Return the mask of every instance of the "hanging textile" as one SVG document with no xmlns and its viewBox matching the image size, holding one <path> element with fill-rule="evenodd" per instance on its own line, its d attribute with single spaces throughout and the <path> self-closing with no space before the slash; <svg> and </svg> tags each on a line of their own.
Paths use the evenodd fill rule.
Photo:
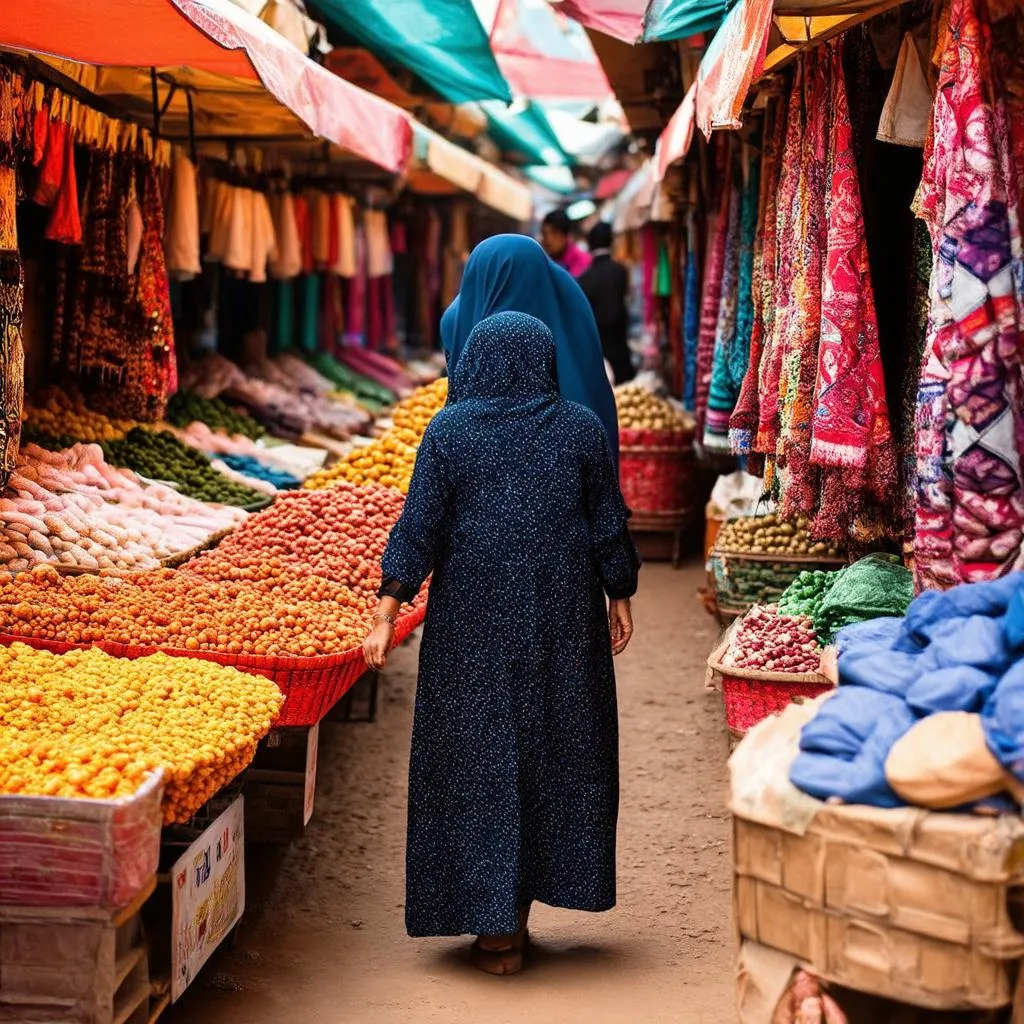
<svg viewBox="0 0 1024 1024">
<path fill-rule="evenodd" d="M 929 329 L 917 409 L 917 498 L 915 571 L 919 588 L 944 587 L 997 577 L 1023 565 L 1024 493 L 1021 454 L 1024 443 L 1024 391 L 1021 338 L 1024 327 L 1024 263 L 1020 227 L 1024 164 L 1024 127 L 1020 123 L 1024 74 L 1020 46 L 1022 12 L 1018 5 L 982 0 L 951 0 L 947 32 L 941 40 L 938 89 L 916 210 L 929 227 L 936 256 L 932 273 Z"/>
<path fill-rule="evenodd" d="M 167 232 L 164 240 L 165 258 L 169 275 L 176 280 L 189 280 L 201 273 L 200 250 L 199 197 L 195 164 L 177 147 L 174 151 L 170 191 L 167 210 Z"/>
<path fill-rule="evenodd" d="M 686 236 L 687 251 L 685 265 L 683 338 L 684 346 L 684 385 L 682 397 L 684 407 L 691 412 L 695 410 L 698 347 L 700 326 L 701 299 L 700 295 L 699 236 L 695 210 L 691 209 L 687 215 Z"/>
<path fill-rule="evenodd" d="M 879 141 L 910 147 L 924 147 L 933 103 L 932 89 L 926 74 L 927 60 L 924 55 L 928 45 L 927 22 L 923 22 L 924 32 L 905 32 L 901 47 L 893 81 L 881 115 L 877 136 Z"/>
<path fill-rule="evenodd" d="M 302 243 L 296 211 L 296 200 L 292 193 L 287 191 L 270 194 L 269 201 L 276 242 L 276 253 L 269 266 L 269 273 L 274 278 L 282 281 L 297 277 L 302 271 Z"/>
<path fill-rule="evenodd" d="M 24 272 L 18 245 L 16 216 L 17 190 L 16 168 L 20 151 L 19 126 L 23 113 L 20 102 L 22 93 L 21 82 L 7 69 L 0 66 L 0 487 L 6 487 L 9 476 L 16 466 L 20 441 L 24 390 L 24 363 L 23 340 L 24 314 Z"/>
<path fill-rule="evenodd" d="M 707 407 L 726 253 L 731 189 L 722 184 L 717 213 L 708 218 L 708 241 L 703 278 L 703 291 L 697 354 L 695 408 L 697 438 L 703 437 Z M 718 145 L 715 177 L 718 182 L 724 182 L 728 148 L 727 139 Z"/>
<path fill-rule="evenodd" d="M 735 453 L 762 461 L 760 452 L 754 452 L 754 442 L 757 431 L 760 402 L 760 372 L 766 340 L 771 337 L 775 313 L 774 296 L 777 256 L 777 204 L 782 168 L 781 157 L 786 137 L 786 98 L 778 98 L 768 105 L 764 130 L 765 148 L 761 167 L 757 233 L 754 247 L 753 276 L 751 291 L 752 307 L 751 341 L 747 369 L 730 423 L 730 443 Z"/>
<path fill-rule="evenodd" d="M 747 155 L 744 159 L 742 191 L 735 191 L 730 201 L 735 207 L 735 213 L 730 212 L 730 235 L 735 238 L 735 254 L 731 259 L 727 250 L 726 277 L 735 273 L 735 287 L 726 295 L 727 285 L 723 281 L 723 299 L 718 329 L 704 438 L 705 447 L 722 451 L 730 451 L 729 426 L 749 364 L 751 336 L 754 316 L 753 270 L 760 192 L 759 164 Z"/>
<path fill-rule="evenodd" d="M 357 272 L 357 264 L 355 234 L 355 203 L 349 196 L 337 194 L 332 197 L 332 214 L 336 223 L 336 255 L 332 268 L 337 275 L 346 278 L 353 278 Z"/>
</svg>

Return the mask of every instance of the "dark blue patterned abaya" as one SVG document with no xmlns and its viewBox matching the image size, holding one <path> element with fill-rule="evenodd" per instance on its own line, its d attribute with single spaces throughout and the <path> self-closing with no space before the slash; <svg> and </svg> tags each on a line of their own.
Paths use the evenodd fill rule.
<svg viewBox="0 0 1024 1024">
<path fill-rule="evenodd" d="M 563 908 L 602 911 L 615 903 L 615 840 L 618 793 L 616 697 L 605 595 L 622 599 L 635 593 L 639 565 L 604 428 L 593 412 L 558 396 L 553 335 L 538 319 L 518 313 L 499 313 L 475 327 L 452 377 L 449 405 L 432 421 L 422 441 L 405 509 L 391 536 L 383 561 L 384 593 L 408 599 L 432 571 L 433 577 L 422 643 L 411 757 L 407 865 L 407 925 L 410 935 L 500 934 L 518 929 L 517 905 L 532 899 Z"/>
</svg>

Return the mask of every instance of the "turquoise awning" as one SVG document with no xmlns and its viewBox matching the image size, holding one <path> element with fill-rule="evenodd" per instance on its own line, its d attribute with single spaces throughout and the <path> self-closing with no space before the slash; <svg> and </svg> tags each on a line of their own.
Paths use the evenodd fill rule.
<svg viewBox="0 0 1024 1024">
<path fill-rule="evenodd" d="M 315 0 L 313 7 L 329 28 L 359 43 L 380 58 L 408 68 L 446 100 L 454 104 L 490 99 L 512 102 L 511 92 L 491 49 L 488 37 L 471 0 Z"/>
<path fill-rule="evenodd" d="M 488 119 L 488 133 L 504 153 L 519 156 L 524 164 L 554 166 L 572 164 L 572 159 L 563 147 L 558 136 L 541 107 L 533 102 L 520 101 L 510 107 L 494 101 L 486 101 L 480 104 Z"/>
<path fill-rule="evenodd" d="M 715 31 L 722 23 L 737 0 L 650 0 L 645 18 L 643 38 L 645 42 L 671 41 L 688 38 L 699 33 Z"/>
</svg>

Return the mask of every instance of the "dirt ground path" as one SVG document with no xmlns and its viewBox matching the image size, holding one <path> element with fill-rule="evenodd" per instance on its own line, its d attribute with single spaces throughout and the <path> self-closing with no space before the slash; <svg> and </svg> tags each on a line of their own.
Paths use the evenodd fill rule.
<svg viewBox="0 0 1024 1024">
<path fill-rule="evenodd" d="M 732 944 L 728 820 L 723 804 L 727 742 L 718 696 L 703 691 L 704 662 L 715 637 L 714 625 L 693 596 L 701 570 L 646 566 L 635 610 L 637 635 L 618 666 L 621 731 L 622 812 L 620 817 L 619 906 L 607 915 L 588 915 L 537 907 L 530 927 L 539 946 L 527 972 L 510 979 L 484 977 L 467 965 L 464 941 L 407 939 L 403 925 L 404 843 L 406 775 L 416 661 L 414 643 L 395 654 L 383 687 L 378 720 L 372 724 L 326 724 L 322 727 L 316 812 L 305 836 L 279 855 L 271 873 L 264 855 L 253 867 L 247 911 L 235 948 L 215 957 L 177 1006 L 163 1019 L 175 1024 L 374 1024 L 434 1021 L 450 1024 L 549 1024 L 643 1022 L 647 1024 L 716 1024 L 733 1020 Z"/>
</svg>

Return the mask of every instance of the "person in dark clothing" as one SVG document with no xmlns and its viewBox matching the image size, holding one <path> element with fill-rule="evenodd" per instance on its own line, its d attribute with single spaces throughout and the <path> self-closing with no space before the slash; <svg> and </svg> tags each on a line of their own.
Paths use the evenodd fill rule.
<svg viewBox="0 0 1024 1024">
<path fill-rule="evenodd" d="M 612 231 L 610 225 L 601 221 L 592 229 L 589 236 L 589 245 L 592 257 L 592 265 L 577 279 L 591 306 L 597 323 L 604 357 L 612 368 L 617 385 L 633 379 L 635 375 L 628 344 L 629 318 L 627 304 L 629 289 L 629 273 L 626 267 L 611 257 Z"/>
<path fill-rule="evenodd" d="M 566 909 L 605 911 L 615 904 L 615 848 L 618 795 L 617 718 L 613 656 L 626 648 L 632 632 L 630 599 L 637 589 L 639 563 L 604 426 L 594 412 L 559 395 L 555 339 L 544 322 L 519 312 L 502 310 L 476 323 L 452 370 L 448 405 L 430 422 L 419 448 L 408 498 L 383 556 L 379 611 L 363 649 L 367 664 L 377 670 L 385 665 L 399 608 L 433 574 L 421 648 L 410 766 L 406 923 L 410 936 L 476 935 L 472 961 L 488 974 L 512 974 L 522 968 L 529 905 L 534 901 Z"/>
</svg>

